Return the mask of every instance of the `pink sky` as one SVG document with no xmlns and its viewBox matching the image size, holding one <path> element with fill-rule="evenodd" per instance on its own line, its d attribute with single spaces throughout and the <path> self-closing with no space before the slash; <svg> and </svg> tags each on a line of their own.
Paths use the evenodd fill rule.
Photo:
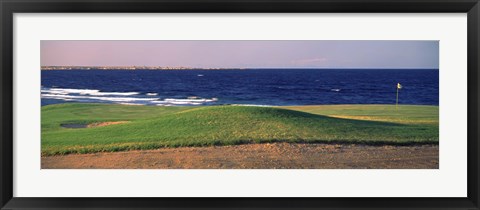
<svg viewBox="0 0 480 210">
<path fill-rule="evenodd" d="M 95 66 L 180 66 L 210 68 L 219 67 L 238 67 L 242 68 L 263 67 L 280 67 L 284 68 L 305 67 L 334 68 L 438 68 L 439 62 L 439 41 L 52 41 L 42 40 L 41 45 L 41 66 L 58 65 Z"/>
</svg>

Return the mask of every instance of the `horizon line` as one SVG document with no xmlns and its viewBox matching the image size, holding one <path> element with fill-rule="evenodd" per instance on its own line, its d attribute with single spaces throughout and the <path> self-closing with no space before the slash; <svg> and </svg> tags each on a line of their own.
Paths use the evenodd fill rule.
<svg viewBox="0 0 480 210">
<path fill-rule="evenodd" d="M 131 65 L 121 65 L 117 66 L 113 65 L 107 65 L 103 66 L 99 65 L 45 65 L 40 68 L 53 67 L 81 67 L 85 68 L 90 67 L 100 67 L 104 68 L 125 67 L 130 67 L 161 68 L 171 68 L 194 69 L 400 69 L 427 69 L 425 70 L 432 69 L 439 69 L 439 67 L 428 67 L 430 68 L 422 67 L 366 67 L 200 67 L 178 66 L 153 66 Z"/>
</svg>

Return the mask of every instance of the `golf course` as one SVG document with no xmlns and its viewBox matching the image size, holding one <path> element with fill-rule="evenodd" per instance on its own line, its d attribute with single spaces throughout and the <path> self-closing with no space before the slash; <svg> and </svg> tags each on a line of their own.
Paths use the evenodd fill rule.
<svg viewBox="0 0 480 210">
<path fill-rule="evenodd" d="M 41 145 L 43 157 L 95 153 L 192 147 L 204 148 L 209 146 L 246 145 L 260 143 L 338 144 L 343 145 L 394 146 L 439 145 L 439 106 L 406 105 L 340 105 L 288 106 L 267 107 L 227 105 L 215 106 L 174 106 L 170 107 L 154 106 L 142 106 L 106 104 L 65 103 L 41 106 Z"/>
<path fill-rule="evenodd" d="M 439 42 L 434 40 L 411 41 L 407 40 L 95 40 L 46 40 L 41 42 L 41 146 L 41 169 L 279 169 L 362 169 L 366 168 L 387 169 L 439 169 Z"/>
</svg>

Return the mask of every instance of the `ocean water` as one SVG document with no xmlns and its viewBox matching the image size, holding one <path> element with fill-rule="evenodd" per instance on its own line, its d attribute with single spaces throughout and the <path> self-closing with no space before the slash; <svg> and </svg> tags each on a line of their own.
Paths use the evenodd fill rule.
<svg viewBox="0 0 480 210">
<path fill-rule="evenodd" d="M 42 71 L 41 91 L 42 105 L 73 102 L 134 104 L 139 105 L 172 106 L 186 106 L 232 104 L 259 105 L 309 105 L 332 104 L 394 104 L 396 99 L 396 85 L 398 81 L 403 87 L 399 93 L 399 104 L 438 105 L 439 101 L 439 74 L 437 69 L 432 70 L 418 69 L 399 70 L 391 69 L 249 69 L 247 70 L 170 70 L 166 71 L 152 70 L 79 70 L 58 71 L 54 70 Z"/>
</svg>

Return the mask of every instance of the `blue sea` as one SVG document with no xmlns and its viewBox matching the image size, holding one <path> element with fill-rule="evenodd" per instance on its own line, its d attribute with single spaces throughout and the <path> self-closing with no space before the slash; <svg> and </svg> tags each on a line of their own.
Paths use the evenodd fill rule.
<svg viewBox="0 0 480 210">
<path fill-rule="evenodd" d="M 399 92 L 399 104 L 438 105 L 439 101 L 439 71 L 435 69 L 409 69 L 405 70 L 385 69 L 247 69 L 245 70 L 63 70 L 47 70 L 42 71 L 41 91 L 42 105 L 76 102 L 95 103 L 110 103 L 140 105 L 171 106 L 186 106 L 234 104 L 277 106 L 290 105 L 349 104 L 395 104 L 397 83 L 401 83 L 403 87 Z"/>
</svg>

